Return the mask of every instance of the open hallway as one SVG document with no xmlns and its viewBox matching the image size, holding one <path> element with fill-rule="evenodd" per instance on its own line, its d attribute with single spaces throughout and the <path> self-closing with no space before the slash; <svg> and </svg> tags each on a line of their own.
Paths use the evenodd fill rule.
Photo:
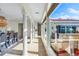
<svg viewBox="0 0 79 59">
<path fill-rule="evenodd" d="M 14 3 L 9 4 L 7 3 L 4 3 L 0 4 L 0 55 L 3 56 L 8 56 L 12 55 L 19 56 L 25 55 L 32 56 L 78 56 L 79 54 L 79 20 L 78 16 L 77 18 L 71 16 L 72 14 L 72 13 L 68 11 L 72 11 L 72 12 L 77 10 L 77 7 L 79 11 L 79 8 L 77 6 L 79 6 L 79 4 L 76 4 L 72 3 L 74 4 L 58 3 L 19 3 L 21 4 L 16 3 L 12 4 Z M 69 16 L 66 17 L 62 15 L 66 14 L 70 16 L 68 17 Z M 63 9 L 63 7 L 65 7 L 66 5 L 66 8 Z M 72 8 L 71 7 L 73 8 L 72 9 L 68 9 L 68 8 Z M 62 12 L 66 12 L 67 13 L 62 13 Z M 71 6 L 75 6 L 76 7 L 73 7 Z M 20 40 L 23 39 L 23 41 Z M 78 15 L 79 17 L 79 12 Z"/>
</svg>

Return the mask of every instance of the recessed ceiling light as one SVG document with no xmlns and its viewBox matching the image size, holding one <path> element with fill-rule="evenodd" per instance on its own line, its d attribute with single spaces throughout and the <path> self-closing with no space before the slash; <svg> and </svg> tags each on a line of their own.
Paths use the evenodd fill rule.
<svg viewBox="0 0 79 59">
<path fill-rule="evenodd" d="M 39 12 L 35 12 L 35 14 L 39 14 Z"/>
</svg>

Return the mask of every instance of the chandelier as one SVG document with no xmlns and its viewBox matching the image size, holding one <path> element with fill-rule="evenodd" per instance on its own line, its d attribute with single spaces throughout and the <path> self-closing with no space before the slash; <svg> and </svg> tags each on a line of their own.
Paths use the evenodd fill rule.
<svg viewBox="0 0 79 59">
<path fill-rule="evenodd" d="M 5 27 L 7 24 L 7 20 L 4 18 L 6 17 L 0 16 L 0 27 Z"/>
</svg>

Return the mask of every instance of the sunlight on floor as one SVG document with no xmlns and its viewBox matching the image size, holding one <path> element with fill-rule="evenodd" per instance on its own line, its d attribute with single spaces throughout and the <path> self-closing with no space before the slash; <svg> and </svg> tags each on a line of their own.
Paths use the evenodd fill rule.
<svg viewBox="0 0 79 59">
<path fill-rule="evenodd" d="M 8 52 L 3 56 L 21 56 L 23 49 L 23 43 L 19 43 L 16 47 L 13 48 Z"/>
<path fill-rule="evenodd" d="M 38 56 L 38 39 L 33 39 L 31 43 L 27 45 L 29 46 L 26 48 L 28 48 L 27 52 L 28 50 L 28 56 Z"/>
</svg>

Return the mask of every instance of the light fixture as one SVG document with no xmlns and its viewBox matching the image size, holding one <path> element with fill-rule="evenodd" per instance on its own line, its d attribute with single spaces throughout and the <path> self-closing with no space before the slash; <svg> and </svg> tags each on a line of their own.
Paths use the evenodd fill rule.
<svg viewBox="0 0 79 59">
<path fill-rule="evenodd" d="M 0 16 L 0 27 L 5 27 L 7 24 L 7 20 L 4 18 L 6 17 Z"/>
<path fill-rule="evenodd" d="M 39 14 L 39 12 L 35 12 L 35 14 Z"/>
</svg>

